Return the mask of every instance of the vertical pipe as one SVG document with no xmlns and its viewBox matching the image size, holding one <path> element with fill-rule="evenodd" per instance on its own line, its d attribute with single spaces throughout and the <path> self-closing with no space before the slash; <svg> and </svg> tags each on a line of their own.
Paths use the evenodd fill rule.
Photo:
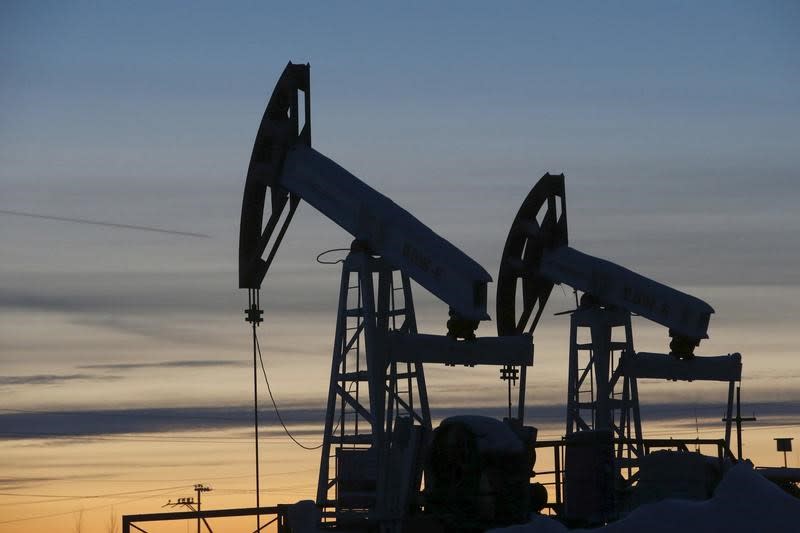
<svg viewBox="0 0 800 533">
<path fill-rule="evenodd" d="M 741 387 L 737 386 L 736 391 L 736 409 L 737 415 L 736 419 L 737 431 L 737 457 L 740 461 L 743 455 L 742 446 L 742 428 L 741 407 L 740 392 L 740 388 Z"/>
<path fill-rule="evenodd" d="M 638 385 L 637 378 L 632 377 L 630 382 L 631 388 L 631 395 L 633 402 L 634 427 L 638 453 L 639 456 L 644 455 L 642 452 L 643 445 L 642 438 L 642 431 L 640 407 L 638 397 Z"/>
<path fill-rule="evenodd" d="M 605 317 L 594 314 L 591 326 L 591 339 L 594 365 L 597 388 L 595 398 L 596 413 L 594 429 L 606 430 L 611 429 L 611 407 L 610 400 L 611 392 L 609 388 L 610 338 L 610 327 Z"/>
<path fill-rule="evenodd" d="M 622 402 L 620 410 L 620 419 L 618 428 L 618 432 L 620 439 L 617 449 L 617 458 L 622 459 L 623 453 L 625 446 L 630 451 L 631 442 L 630 435 L 630 425 L 628 416 L 629 412 L 629 392 L 630 386 L 627 376 L 622 377 L 623 384 L 622 389 Z M 630 464 L 628 467 L 630 477 Z"/>
<path fill-rule="evenodd" d="M 725 436 L 725 444 L 727 449 L 730 450 L 731 427 L 732 421 L 732 415 L 733 399 L 735 383 L 733 380 L 729 382 L 728 398 L 727 411 L 726 415 Z"/>
<path fill-rule="evenodd" d="M 507 378 L 507 384 L 508 396 L 507 400 L 508 406 L 508 418 L 510 422 L 512 418 L 512 381 L 511 377 L 513 372 L 515 368 L 509 365 L 504 368 L 508 371 Z"/>
<path fill-rule="evenodd" d="M 381 339 L 378 327 L 378 313 L 376 306 L 375 290 L 373 276 L 372 259 L 363 252 L 358 252 L 354 257 L 358 264 L 358 270 L 361 281 L 363 302 L 363 314 L 365 322 L 364 333 L 365 345 L 365 361 L 368 377 L 369 389 L 370 409 L 373 415 L 372 435 L 374 444 L 377 454 L 383 448 L 383 430 L 385 419 L 386 380 L 386 369 L 383 365 L 384 360 L 382 351 L 385 339 Z"/>
<path fill-rule="evenodd" d="M 317 505 L 324 508 L 328 506 L 328 491 L 330 463 L 330 447 L 333 436 L 333 421 L 336 409 L 336 386 L 338 379 L 339 367 L 344 354 L 342 353 L 347 333 L 347 299 L 350 274 L 353 270 L 353 255 L 349 254 L 342 265 L 342 273 L 340 284 L 339 298 L 335 333 L 332 353 L 331 372 L 326 412 L 325 426 L 318 478 L 317 495 Z M 339 425 L 344 425 L 344 414 Z"/>
<path fill-rule="evenodd" d="M 359 329 L 363 323 L 363 318 L 359 313 L 356 317 L 355 331 L 358 335 L 355 342 L 355 370 L 357 378 L 355 382 L 355 388 L 356 392 L 355 397 L 356 402 L 360 402 L 360 386 L 361 380 L 359 379 L 361 366 L 361 334 Z M 357 292 L 356 299 L 356 304 L 358 308 L 363 307 L 360 280 L 357 276 L 356 281 Z M 359 434 L 359 416 L 354 416 L 354 431 L 355 436 Z M 341 435 L 344 436 L 345 428 L 344 429 L 345 419 L 342 414 L 341 424 Z M 348 277 L 348 290 L 349 292 L 350 282 Z M 341 411 L 344 413 L 344 406 Z"/>
<path fill-rule="evenodd" d="M 200 488 L 196 488 L 198 502 L 197 507 L 198 516 L 197 521 L 197 533 L 200 533 L 201 523 L 201 519 L 200 515 L 201 509 L 201 492 Z"/>
<path fill-rule="evenodd" d="M 562 504 L 561 476 L 561 468 L 560 455 L 559 444 L 555 444 L 553 448 L 554 450 L 554 466 L 555 476 L 556 504 Z"/>
<path fill-rule="evenodd" d="M 577 386 L 578 361 L 577 340 L 577 329 L 578 325 L 576 317 L 577 312 L 570 315 L 570 339 L 568 369 L 568 395 L 567 402 L 566 435 L 571 435 L 575 424 L 575 420 L 578 416 L 577 408 L 578 408 L 576 385 Z"/>
<path fill-rule="evenodd" d="M 415 363 L 414 366 L 416 376 L 418 392 L 419 404 L 426 431 L 432 431 L 432 425 L 428 400 L 423 363 Z M 404 331 L 407 333 L 417 333 L 417 327 L 412 292 L 409 277 L 401 271 L 403 289 L 405 312 Z"/>
<path fill-rule="evenodd" d="M 340 380 L 339 384 L 342 391 L 348 392 L 348 384 L 344 377 L 348 369 L 347 363 L 349 354 L 352 349 L 348 336 L 350 317 L 345 316 L 345 323 L 344 336 L 341 341 L 341 361 L 340 366 L 336 367 L 340 370 L 339 376 Z M 346 432 L 346 403 L 344 395 L 341 395 L 339 410 L 339 430 L 341 438 L 340 447 L 344 441 L 344 436 Z M 359 335 L 358 327 L 360 319 L 357 313 L 355 319 L 356 325 L 354 331 L 354 335 Z M 348 274 L 346 301 L 349 302 L 350 288 L 350 279 Z M 357 414 L 353 417 L 356 428 L 353 433 L 358 435 L 357 425 L 359 416 Z M 356 308 L 360 307 L 360 300 L 356 299 Z M 347 346 L 351 346 L 351 350 L 346 350 Z M 356 351 L 356 359 L 358 356 L 358 351 Z M 332 373 L 331 377 L 332 381 L 334 376 Z M 338 470 L 338 462 L 336 467 Z M 355 284 L 358 285 L 358 280 Z M 351 305 L 347 303 L 347 306 Z"/>
<path fill-rule="evenodd" d="M 259 464 L 260 460 L 259 451 L 258 424 L 258 414 L 257 359 L 257 333 L 256 331 L 257 323 L 253 315 L 251 325 L 252 325 L 253 347 L 253 374 L 254 412 L 254 431 L 255 453 L 256 498 L 256 507 L 260 507 L 260 475 Z M 250 289 L 250 304 L 253 311 L 258 309 L 257 295 L 258 295 L 257 289 Z M 260 515 L 257 515 L 257 528 L 260 529 Z M 199 526 L 199 517 L 198 519 L 198 528 Z"/>
<path fill-rule="evenodd" d="M 520 425 L 524 427 L 525 396 L 526 388 L 526 377 L 527 367 L 524 363 L 520 367 L 520 379 L 518 403 L 518 417 Z"/>
</svg>

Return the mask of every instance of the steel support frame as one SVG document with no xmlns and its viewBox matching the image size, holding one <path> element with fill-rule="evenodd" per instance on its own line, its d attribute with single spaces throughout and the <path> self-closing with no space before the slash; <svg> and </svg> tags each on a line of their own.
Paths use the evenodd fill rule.
<svg viewBox="0 0 800 533">
<path fill-rule="evenodd" d="M 343 262 L 324 434 L 317 491 L 317 504 L 323 511 L 323 516 L 330 516 L 325 510 L 334 509 L 334 516 L 349 509 L 340 504 L 338 464 L 330 462 L 340 450 L 361 450 L 375 455 L 377 463 L 375 485 L 377 491 L 386 486 L 385 473 L 389 447 L 398 417 L 406 417 L 426 431 L 432 430 L 422 362 L 395 362 L 389 358 L 387 338 L 390 332 L 414 335 L 417 331 L 410 280 L 404 273 L 365 251 L 354 249 Z M 362 511 L 373 515 L 381 495 L 375 493 L 375 503 Z M 365 383 L 368 390 L 362 391 Z"/>
<path fill-rule="evenodd" d="M 571 314 L 568 372 L 568 388 L 566 436 L 578 431 L 597 430 L 612 430 L 616 446 L 616 459 L 622 459 L 623 455 L 640 457 L 642 453 L 642 433 L 637 381 L 635 377 L 624 375 L 619 364 L 623 352 L 635 357 L 630 313 L 624 310 L 592 307 L 577 310 Z M 579 342 L 578 333 L 580 328 L 589 329 L 591 340 L 588 344 Z M 624 341 L 616 341 L 612 339 L 613 329 L 624 328 Z M 588 352 L 585 367 L 581 368 L 581 352 Z M 582 411 L 591 411 L 591 419 L 584 419 Z M 589 400 L 581 399 L 588 394 Z"/>
</svg>

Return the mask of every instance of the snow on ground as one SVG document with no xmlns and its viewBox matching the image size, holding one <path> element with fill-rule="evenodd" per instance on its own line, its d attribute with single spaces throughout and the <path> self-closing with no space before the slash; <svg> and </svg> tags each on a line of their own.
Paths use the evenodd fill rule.
<svg viewBox="0 0 800 533">
<path fill-rule="evenodd" d="M 800 500 L 792 497 L 758 473 L 748 464 L 740 463 L 729 470 L 716 489 L 713 497 L 707 501 L 668 500 L 641 506 L 624 518 L 607 526 L 590 530 L 569 530 L 559 522 L 543 516 L 537 516 L 528 524 L 492 530 L 497 533 L 563 533 L 567 531 L 574 533 L 582 531 L 594 533 L 686 533 L 690 532 L 715 533 L 800 532 Z"/>
<path fill-rule="evenodd" d="M 476 436 L 479 448 L 481 452 L 486 452 L 491 451 L 498 452 L 521 453 L 524 449 L 523 444 L 520 439 L 507 424 L 494 418 L 484 416 L 470 415 L 458 415 L 447 418 L 443 422 L 441 426 L 452 423 L 459 423 L 465 425 Z"/>
</svg>

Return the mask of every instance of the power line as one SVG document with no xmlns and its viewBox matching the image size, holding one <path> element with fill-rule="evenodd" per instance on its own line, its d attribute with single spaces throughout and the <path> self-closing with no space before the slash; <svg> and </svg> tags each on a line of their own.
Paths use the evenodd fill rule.
<svg viewBox="0 0 800 533">
<path fill-rule="evenodd" d="M 332 261 L 328 261 L 322 260 L 322 257 L 328 254 L 333 252 L 340 251 L 348 252 L 351 250 L 348 248 L 335 248 L 324 251 L 317 255 L 316 259 L 317 263 L 325 265 L 333 265 L 344 262 L 344 259 L 339 259 Z"/>
<path fill-rule="evenodd" d="M 66 501 L 70 501 L 70 499 L 60 499 L 56 498 L 54 499 L 45 499 L 28 501 L 18 502 L 6 502 L 0 503 L 0 506 L 4 507 L 7 506 L 13 506 L 17 507 L 25 505 L 29 505 L 46 503 L 58 503 Z M 74 499 L 80 499 L 79 497 Z"/>
<path fill-rule="evenodd" d="M 0 524 L 5 524 L 47 518 L 72 514 L 79 512 L 95 510 L 132 502 L 137 501 L 162 497 L 169 490 L 164 490 L 158 494 L 147 496 L 122 500 L 103 505 L 99 505 L 94 507 L 73 509 L 69 511 L 32 516 L 2 521 L 0 521 Z M 172 491 L 176 489 L 168 489 Z"/>
<path fill-rule="evenodd" d="M 294 437 L 285 424 L 275 400 L 269 383 L 262 356 L 257 336 L 254 336 L 255 340 L 262 373 L 266 384 L 270 399 L 277 417 L 287 436 L 297 445 L 305 450 L 312 451 L 319 449 L 323 446 L 324 442 L 312 447 L 302 444 Z"/>
<path fill-rule="evenodd" d="M 45 497 L 50 498 L 38 500 L 18 502 L 4 502 L 0 503 L 0 507 L 13 505 L 15 506 L 45 503 L 58 503 L 72 500 L 90 498 L 96 496 L 79 496 L 35 495 L 30 495 L 14 494 L 14 496 Z M 195 476 L 191 478 L 165 479 L 102 479 L 80 478 L 81 481 L 112 482 L 137 483 L 149 482 L 182 481 L 193 481 L 197 479 Z M 308 469 L 274 472 L 268 475 L 274 477 L 285 475 L 312 472 L 317 470 L 316 468 Z M 209 480 L 213 481 L 249 478 L 251 474 L 228 476 L 208 476 Z M 51 482 L 65 481 L 72 478 L 52 478 Z M 279 487 L 275 490 L 291 489 L 295 487 Z M 219 489 L 219 491 L 224 492 L 237 489 Z M 155 491 L 169 490 L 168 489 L 151 489 Z M 132 491 L 129 494 L 134 494 L 140 491 Z M 103 495 L 106 496 L 113 496 L 117 494 Z M 1 492 L 0 495 L 10 495 Z M 141 491 L 143 494 L 150 491 Z M 180 484 L 179 488 L 185 486 Z M 98 498 L 103 496 L 97 495 Z"/>
<path fill-rule="evenodd" d="M 299 489 L 303 489 L 315 486 L 317 484 L 314 482 L 310 482 L 308 483 L 282 486 L 274 487 L 269 490 L 274 491 L 282 491 Z M 234 494 L 247 493 L 253 493 L 256 491 L 254 489 L 232 488 L 221 488 L 216 490 L 217 492 L 222 493 Z"/>
<path fill-rule="evenodd" d="M 154 232 L 191 237 L 210 238 L 210 235 L 198 233 L 173 230 L 165 228 L 161 228 L 153 226 L 144 226 L 116 223 L 79 218 L 44 215 L 27 212 L 0 209 L 0 214 L 4 214 L 49 220 L 101 226 L 108 227 Z"/>
<path fill-rule="evenodd" d="M 160 489 L 159 493 L 147 496 L 121 500 L 102 505 L 92 507 L 72 509 L 68 511 L 53 513 L 32 516 L 8 520 L 0 521 L 0 525 L 5 524 L 48 518 L 73 514 L 79 512 L 95 510 L 143 500 L 163 497 L 169 490 L 177 490 L 174 488 L 168 489 Z M 293 486 L 287 486 L 286 490 L 298 490 Z M 276 490 L 283 490 L 280 486 Z M 177 488 L 185 487 L 183 485 Z"/>
<path fill-rule="evenodd" d="M 169 491 L 185 487 L 185 485 L 166 489 L 153 489 L 158 490 L 157 494 L 112 502 L 107 504 L 84 508 L 79 508 L 68 511 L 26 517 L 9 520 L 0 521 L 0 524 L 5 524 L 61 516 L 72 514 L 78 512 L 95 510 L 110 507 L 141 500 L 157 498 L 163 497 Z M 300 486 L 287 486 L 286 490 L 292 490 Z M 279 486 L 276 490 L 283 490 Z M 62 502 L 67 500 L 58 500 Z"/>
<path fill-rule="evenodd" d="M 179 485 L 179 486 L 156 488 L 158 489 L 152 489 L 133 491 L 96 495 L 68 495 L 46 494 L 25 494 L 0 492 L 0 496 L 31 497 L 57 498 L 74 499 L 91 499 L 113 497 L 133 495 L 179 489 L 185 487 L 185 485 Z"/>
</svg>

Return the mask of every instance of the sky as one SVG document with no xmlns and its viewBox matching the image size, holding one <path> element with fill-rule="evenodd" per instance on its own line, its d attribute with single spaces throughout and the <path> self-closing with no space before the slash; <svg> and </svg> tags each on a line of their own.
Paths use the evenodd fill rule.
<svg viewBox="0 0 800 533">
<path fill-rule="evenodd" d="M 796 361 L 797 303 L 800 299 L 798 185 L 800 162 L 800 6 L 794 2 L 613 2 L 597 6 L 580 2 L 403 4 L 140 2 L 130 5 L 11 1 L 0 4 L 0 465 L 0 531 L 73 530 L 80 515 L 83 531 L 105 531 L 110 514 L 158 511 L 167 499 L 190 495 L 195 481 L 215 486 L 207 501 L 221 507 L 252 504 L 252 431 L 248 426 L 252 388 L 250 337 L 243 315 L 247 295 L 237 288 L 238 221 L 247 163 L 266 100 L 287 61 L 311 63 L 313 146 L 405 208 L 483 265 L 495 278 L 508 229 L 527 192 L 544 172 L 565 173 L 571 244 L 697 296 L 716 308 L 699 354 L 742 353 L 744 410 L 760 418 L 745 434 L 746 452 L 760 464 L 778 464 L 772 437 L 799 436 L 800 368 Z M 319 251 L 349 245 L 350 236 L 302 203 L 263 287 L 261 341 L 276 398 L 303 441 L 316 444 L 329 373 L 339 269 L 314 262 Z M 572 293 L 556 287 L 535 338 L 536 362 L 528 377 L 529 422 L 553 438 L 563 433 L 568 321 L 552 314 L 571 308 Z M 652 434 L 719 435 L 725 386 L 652 382 L 639 386 Z M 278 431 L 265 396 L 261 403 L 268 430 L 262 447 L 267 503 L 311 497 L 319 456 L 296 448 Z M 504 393 L 495 369 L 431 368 L 427 378 L 435 417 L 502 408 Z M 447 307 L 417 287 L 415 296 L 421 331 L 444 333 Z M 645 351 L 667 351 L 666 330 L 636 319 L 633 343 Z M 203 236 L 179 235 L 20 216 L 13 212 L 170 229 Z M 492 336 L 495 324 L 488 321 L 477 333 Z"/>
</svg>

